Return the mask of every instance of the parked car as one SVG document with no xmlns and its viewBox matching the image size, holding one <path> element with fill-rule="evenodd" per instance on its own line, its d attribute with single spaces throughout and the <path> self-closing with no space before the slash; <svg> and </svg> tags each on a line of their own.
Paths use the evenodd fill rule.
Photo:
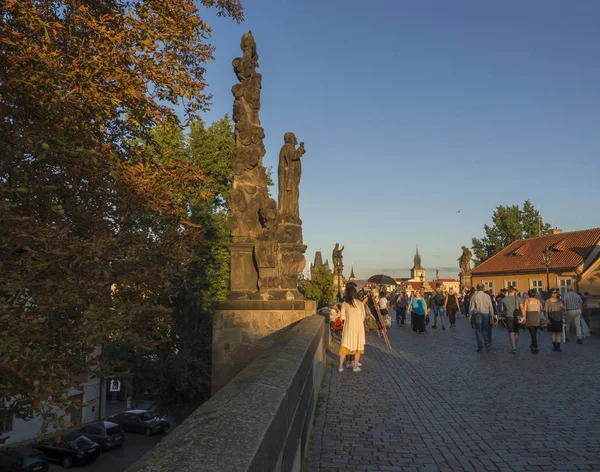
<svg viewBox="0 0 600 472">
<path fill-rule="evenodd" d="M 77 434 L 63 436 L 58 440 L 54 438 L 45 439 L 38 443 L 32 443 L 31 446 L 43 452 L 48 460 L 61 463 L 63 467 L 68 469 L 74 465 L 84 465 L 95 461 L 100 454 L 100 446 L 88 438 Z"/>
<path fill-rule="evenodd" d="M 7 447 L 5 448 L 0 448 L 0 472 L 48 472 L 49 468 L 49 465 L 45 456 L 42 452 L 30 447 Z"/>
<path fill-rule="evenodd" d="M 118 424 L 126 431 L 142 433 L 148 436 L 150 436 L 155 433 L 165 432 L 171 427 L 168 419 L 156 417 L 153 412 L 146 410 L 130 410 L 109 417 L 108 420 Z"/>
<path fill-rule="evenodd" d="M 99 445 L 101 452 L 114 448 L 122 447 L 125 442 L 125 433 L 122 427 L 115 423 L 107 421 L 96 421 L 98 422 L 91 423 L 79 429 L 80 434 L 87 437 Z"/>
</svg>

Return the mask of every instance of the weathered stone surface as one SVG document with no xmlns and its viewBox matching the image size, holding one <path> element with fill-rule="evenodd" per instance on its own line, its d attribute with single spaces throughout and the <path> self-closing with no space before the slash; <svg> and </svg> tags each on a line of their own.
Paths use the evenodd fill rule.
<svg viewBox="0 0 600 472">
<path fill-rule="evenodd" d="M 138 463 L 130 468 L 128 472 L 263 471 L 279 470 L 283 471 L 300 470 L 301 453 L 305 451 L 324 368 L 324 337 L 325 325 L 322 317 L 315 315 L 305 319 L 286 331 L 279 334 L 272 348 L 246 367 L 240 374 L 189 417 Z"/>
<path fill-rule="evenodd" d="M 273 342 L 275 333 L 297 322 L 302 319 L 315 314 L 317 309 L 316 302 L 311 300 L 270 300 L 266 301 L 258 300 L 229 300 L 214 303 L 212 354 L 212 393 L 217 392 L 258 356 L 271 347 Z"/>
</svg>

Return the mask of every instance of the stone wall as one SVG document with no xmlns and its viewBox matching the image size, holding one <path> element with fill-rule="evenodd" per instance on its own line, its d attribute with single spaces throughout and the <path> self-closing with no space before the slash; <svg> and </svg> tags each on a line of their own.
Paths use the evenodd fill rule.
<svg viewBox="0 0 600 472">
<path fill-rule="evenodd" d="M 128 472 L 256 471 L 299 472 L 307 448 L 320 386 L 324 372 L 325 350 L 325 322 L 322 316 L 314 315 L 303 319 L 278 335 L 271 349 L 257 358 L 230 382 L 189 417 L 136 464 L 129 468 Z"/>
<path fill-rule="evenodd" d="M 590 329 L 593 334 L 600 334 L 600 307 L 587 307 L 583 309 L 583 316 Z"/>
<path fill-rule="evenodd" d="M 230 300 L 214 303 L 215 314 L 213 320 L 212 359 L 212 394 L 216 393 L 257 357 L 271 348 L 274 341 L 274 334 L 304 318 L 315 314 L 317 307 L 316 302 L 311 300 Z"/>
</svg>

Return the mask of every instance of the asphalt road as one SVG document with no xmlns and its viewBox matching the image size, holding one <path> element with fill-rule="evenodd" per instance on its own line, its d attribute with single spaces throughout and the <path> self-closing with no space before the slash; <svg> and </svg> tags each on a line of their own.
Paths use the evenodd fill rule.
<svg viewBox="0 0 600 472">
<path fill-rule="evenodd" d="M 88 472 L 123 472 L 131 465 L 137 461 L 160 441 L 166 434 L 157 434 L 148 438 L 144 434 L 126 433 L 126 444 L 121 448 L 109 451 L 102 454 L 95 463 L 78 467 L 72 469 Z M 50 465 L 50 472 L 57 472 L 65 470 L 61 465 L 55 463 Z"/>
</svg>

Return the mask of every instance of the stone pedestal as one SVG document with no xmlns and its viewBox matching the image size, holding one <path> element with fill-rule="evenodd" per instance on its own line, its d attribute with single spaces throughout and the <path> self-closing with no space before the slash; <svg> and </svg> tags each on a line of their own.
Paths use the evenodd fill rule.
<svg viewBox="0 0 600 472">
<path fill-rule="evenodd" d="M 225 385 L 259 355 L 271 348 L 277 336 L 275 333 L 308 316 L 316 314 L 317 310 L 317 302 L 312 300 L 229 300 L 214 303 L 213 335 L 212 344 L 212 395 Z"/>
<path fill-rule="evenodd" d="M 472 286 L 472 277 L 470 273 L 463 275 L 461 272 L 460 277 L 460 286 L 461 290 L 464 287 L 471 288 Z"/>
</svg>

